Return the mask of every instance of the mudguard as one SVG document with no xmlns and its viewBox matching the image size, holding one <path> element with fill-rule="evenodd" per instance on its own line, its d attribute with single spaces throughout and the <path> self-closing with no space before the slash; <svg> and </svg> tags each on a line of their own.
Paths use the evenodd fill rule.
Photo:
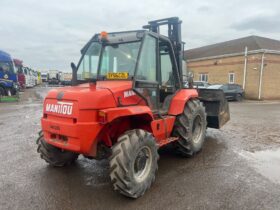
<svg viewBox="0 0 280 210">
<path fill-rule="evenodd" d="M 230 120 L 230 115 L 228 103 L 222 90 L 210 89 L 198 89 L 199 97 L 199 98 L 203 103 L 206 109 L 207 117 L 207 127 L 219 129 L 220 128 Z"/>
<path fill-rule="evenodd" d="M 192 98 L 196 98 L 198 97 L 198 93 L 196 89 L 182 89 L 175 93 L 175 94 L 171 101 L 171 102 L 168 113 L 170 115 L 178 115 L 182 113 L 183 113 L 185 106 L 186 102 L 190 99 Z"/>
</svg>

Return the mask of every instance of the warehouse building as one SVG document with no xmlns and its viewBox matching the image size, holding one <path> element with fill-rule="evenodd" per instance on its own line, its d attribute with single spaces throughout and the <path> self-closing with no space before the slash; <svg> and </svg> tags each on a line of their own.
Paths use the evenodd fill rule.
<svg viewBox="0 0 280 210">
<path fill-rule="evenodd" d="M 195 81 L 206 81 L 212 84 L 217 84 L 233 83 L 241 85 L 245 91 L 246 98 L 251 99 L 257 99 L 261 100 L 266 99 L 280 99 L 280 41 L 257 36 L 250 36 L 247 37 L 206 46 L 185 51 L 184 57 L 187 62 L 187 67 L 189 71 L 193 73 Z"/>
</svg>

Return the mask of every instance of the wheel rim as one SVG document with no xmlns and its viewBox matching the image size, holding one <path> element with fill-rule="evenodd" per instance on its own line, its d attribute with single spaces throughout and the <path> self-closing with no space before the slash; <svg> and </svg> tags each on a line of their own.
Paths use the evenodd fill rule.
<svg viewBox="0 0 280 210">
<path fill-rule="evenodd" d="M 194 120 L 193 122 L 192 131 L 193 142 L 196 143 L 197 143 L 201 140 L 200 139 L 202 132 L 202 120 L 200 115 L 197 115 Z"/>
<path fill-rule="evenodd" d="M 152 162 L 152 153 L 150 148 L 146 146 L 144 147 L 142 147 L 138 152 L 136 157 L 134 161 L 134 175 L 135 179 L 139 182 L 141 182 L 146 179 L 150 171 L 151 166 Z"/>
</svg>

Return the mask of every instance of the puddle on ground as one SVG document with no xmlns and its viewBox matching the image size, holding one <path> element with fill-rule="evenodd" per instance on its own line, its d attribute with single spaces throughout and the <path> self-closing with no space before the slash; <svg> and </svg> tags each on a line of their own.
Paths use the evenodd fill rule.
<svg viewBox="0 0 280 210">
<path fill-rule="evenodd" d="M 252 164 L 252 165 L 256 170 L 258 172 L 275 183 L 276 183 L 280 184 L 280 148 L 276 150 L 270 150 L 251 152 L 242 152 L 240 155 L 249 160 Z"/>
</svg>

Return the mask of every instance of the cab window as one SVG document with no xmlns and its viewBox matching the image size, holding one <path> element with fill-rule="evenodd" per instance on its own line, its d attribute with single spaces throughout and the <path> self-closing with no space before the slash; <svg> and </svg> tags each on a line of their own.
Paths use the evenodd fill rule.
<svg viewBox="0 0 280 210">
<path fill-rule="evenodd" d="M 170 58 L 171 50 L 169 44 L 165 42 L 160 42 L 160 61 L 161 79 L 161 85 L 164 86 L 172 86 L 174 85 L 174 81 L 172 65 L 171 56 Z"/>
<path fill-rule="evenodd" d="M 157 39 L 149 35 L 146 35 L 146 36 L 143 43 L 141 52 L 139 59 L 138 65 L 138 69 L 136 71 L 135 79 L 139 81 L 141 82 L 139 83 L 145 84 L 140 88 L 136 88 L 138 92 L 142 94 L 146 99 L 148 104 L 152 111 L 156 111 L 158 108 L 157 100 L 158 98 L 158 85 L 156 77 L 157 73 L 157 66 L 156 62 L 157 52 L 156 53 L 157 47 Z M 149 86 L 151 85 L 145 86 L 147 83 L 151 83 L 152 81 L 153 85 Z"/>
<path fill-rule="evenodd" d="M 148 34 L 145 38 L 142 49 L 139 61 L 138 68 L 136 76 L 136 79 L 141 80 L 156 81 L 156 46 L 157 40 L 153 37 L 149 35 Z"/>
</svg>

